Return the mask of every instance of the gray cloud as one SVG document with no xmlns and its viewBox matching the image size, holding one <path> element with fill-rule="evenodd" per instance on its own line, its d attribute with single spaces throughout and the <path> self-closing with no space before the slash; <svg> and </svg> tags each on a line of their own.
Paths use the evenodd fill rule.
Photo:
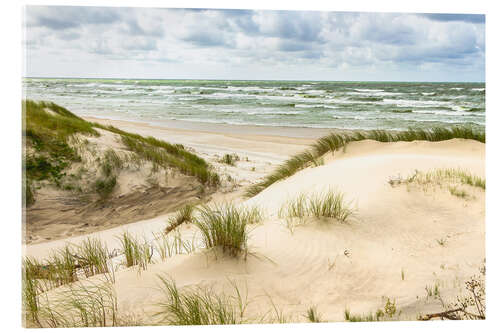
<svg viewBox="0 0 500 333">
<path fill-rule="evenodd" d="M 426 14 L 419 14 L 422 16 L 428 18 L 432 20 L 445 22 L 458 21 L 474 23 L 485 23 L 485 15 L 481 14 L 458 14 L 436 13 L 428 13 Z"/>
<path fill-rule="evenodd" d="M 27 24 L 31 26 L 44 27 L 54 30 L 59 30 L 73 28 L 82 26 L 86 24 L 109 24 L 117 21 L 120 17 L 119 13 L 116 9 L 103 7 L 79 7 L 57 6 L 28 6 L 26 10 L 28 18 L 27 19 Z"/>
</svg>

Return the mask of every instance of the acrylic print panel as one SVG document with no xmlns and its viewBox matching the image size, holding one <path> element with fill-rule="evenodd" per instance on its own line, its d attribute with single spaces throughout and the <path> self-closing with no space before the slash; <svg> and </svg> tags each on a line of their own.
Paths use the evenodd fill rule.
<svg viewBox="0 0 500 333">
<path fill-rule="evenodd" d="M 369 13 L 347 12 L 95 7 L 26 6 L 24 20 L 25 71 L 23 78 L 23 237 L 22 314 L 25 327 L 61 327 L 248 324 L 275 323 L 485 319 L 485 252 L 484 248 L 485 180 L 485 99 L 484 14 Z"/>
</svg>

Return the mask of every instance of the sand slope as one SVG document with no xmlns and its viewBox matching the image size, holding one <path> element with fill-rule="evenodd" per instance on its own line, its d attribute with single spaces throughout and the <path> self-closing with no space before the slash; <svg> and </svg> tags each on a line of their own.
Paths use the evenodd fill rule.
<svg viewBox="0 0 500 333">
<path fill-rule="evenodd" d="M 120 310 L 143 318 L 145 323 L 154 322 L 149 315 L 156 310 L 153 304 L 162 298 L 156 289 L 158 273 L 169 274 L 180 286 L 211 285 L 216 289 L 230 292 L 229 278 L 248 291 L 249 305 L 247 314 L 250 319 L 260 318 L 271 309 L 270 299 L 292 321 L 307 321 L 303 315 L 310 306 L 316 306 L 323 320 L 332 321 L 343 320 L 344 309 L 358 314 L 373 312 L 384 305 L 387 297 L 395 300 L 398 311 L 402 311 L 399 319 L 414 319 L 418 314 L 441 308 L 435 299 L 426 299 L 426 288 L 438 285 L 443 296 L 453 298 L 463 290 L 463 282 L 476 272 L 485 257 L 484 240 L 484 191 L 470 189 L 475 198 L 465 199 L 454 196 L 445 188 L 435 187 L 425 189 L 402 186 L 393 187 L 388 184 L 390 177 L 411 175 L 415 169 L 423 171 L 439 168 L 462 168 L 484 178 L 484 144 L 468 140 L 455 139 L 443 142 L 413 142 L 383 143 L 368 141 L 350 143 L 345 151 L 326 157 L 326 165 L 306 169 L 285 180 L 274 184 L 243 204 L 251 206 L 256 205 L 266 210 L 267 217 L 263 223 L 251 227 L 249 245 L 252 254 L 246 259 L 216 258 L 202 250 L 189 254 L 183 254 L 153 265 L 139 275 L 135 269 L 121 269 L 116 274 L 116 285 Z M 332 188 L 342 191 L 355 208 L 355 214 L 345 223 L 312 220 L 290 231 L 283 220 L 277 218 L 278 210 L 285 201 L 301 193 L 312 193 Z M 142 233 L 162 229 L 165 217 L 159 217 L 152 220 L 128 225 L 129 230 Z M 27 246 L 27 254 L 42 256 L 51 248 L 62 245 L 61 241 Z M 123 231 L 123 227 L 96 234 L 108 242 L 111 248 L 116 245 L 115 235 Z M 187 225 L 180 228 L 185 239 L 197 238 L 196 227 Z M 444 240 L 444 246 L 437 241 Z"/>
</svg>

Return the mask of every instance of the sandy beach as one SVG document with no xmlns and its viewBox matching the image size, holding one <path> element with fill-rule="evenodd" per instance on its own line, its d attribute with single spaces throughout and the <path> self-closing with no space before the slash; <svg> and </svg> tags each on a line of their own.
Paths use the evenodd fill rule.
<svg viewBox="0 0 500 333">
<path fill-rule="evenodd" d="M 325 154 L 323 165 L 308 168 L 272 185 L 250 199 L 243 196 L 244 189 L 267 174 L 291 155 L 304 150 L 317 138 L 325 134 L 325 130 L 271 128 L 189 124 L 165 127 L 130 122 L 86 118 L 125 130 L 182 144 L 214 164 L 223 153 L 236 153 L 243 159 L 234 166 L 218 166 L 234 179 L 236 187 L 224 193 L 214 193 L 211 202 L 233 202 L 242 207 L 259 207 L 264 213 L 263 221 L 250 227 L 248 243 L 249 253 L 245 260 L 219 256 L 207 250 L 197 250 L 192 253 L 179 253 L 164 261 L 157 258 L 139 275 L 135 267 L 117 269 L 115 285 L 120 312 L 128 314 L 145 324 L 156 323 L 152 313 L 162 296 L 157 292 L 158 274 L 164 274 L 174 279 L 179 287 L 213 287 L 217 291 L 231 293 L 231 281 L 247 293 L 249 302 L 245 318 L 260 318 L 273 315 L 271 309 L 275 306 L 292 322 L 308 321 L 303 314 L 314 305 L 324 321 L 343 321 L 346 310 L 358 314 L 372 313 L 387 304 L 387 299 L 396 303 L 399 320 L 414 320 L 418 315 L 439 310 L 441 305 L 437 298 L 428 297 L 427 288 L 437 288 L 444 299 L 453 299 L 469 277 L 477 273 L 485 258 L 484 237 L 484 190 L 467 187 L 467 197 L 453 196 L 444 183 L 390 185 L 390 179 L 404 179 L 418 172 L 423 173 L 441 169 L 459 169 L 484 178 L 485 158 L 484 143 L 462 139 L 433 142 L 422 141 L 385 143 L 368 140 L 350 143 L 341 151 Z M 343 192 L 354 213 L 343 223 L 307 218 L 300 223 L 292 224 L 279 216 L 280 209 L 289 200 L 303 194 L 311 196 L 330 189 Z M 26 246 L 26 254 L 41 259 L 68 243 L 77 244 L 89 236 L 101 239 L 111 250 L 120 248 L 118 237 L 125 230 L 154 244 L 155 235 L 164 229 L 172 213 L 92 233 Z M 193 224 L 183 224 L 178 228 L 178 235 L 193 244 L 201 244 L 201 236 Z M 118 257 L 113 260 L 117 265 L 123 260 Z"/>
</svg>

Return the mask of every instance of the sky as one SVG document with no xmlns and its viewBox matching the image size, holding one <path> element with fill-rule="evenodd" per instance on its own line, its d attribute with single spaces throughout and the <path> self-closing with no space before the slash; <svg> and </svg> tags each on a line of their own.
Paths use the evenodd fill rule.
<svg viewBox="0 0 500 333">
<path fill-rule="evenodd" d="M 485 16 L 476 14 L 438 14 L 374 13 L 318 11 L 273 11 L 247 10 L 90 7 L 26 6 L 24 16 L 23 41 L 25 56 L 24 76 L 33 77 L 147 78 L 156 79 L 313 80 L 344 81 L 485 81 Z"/>
</svg>

